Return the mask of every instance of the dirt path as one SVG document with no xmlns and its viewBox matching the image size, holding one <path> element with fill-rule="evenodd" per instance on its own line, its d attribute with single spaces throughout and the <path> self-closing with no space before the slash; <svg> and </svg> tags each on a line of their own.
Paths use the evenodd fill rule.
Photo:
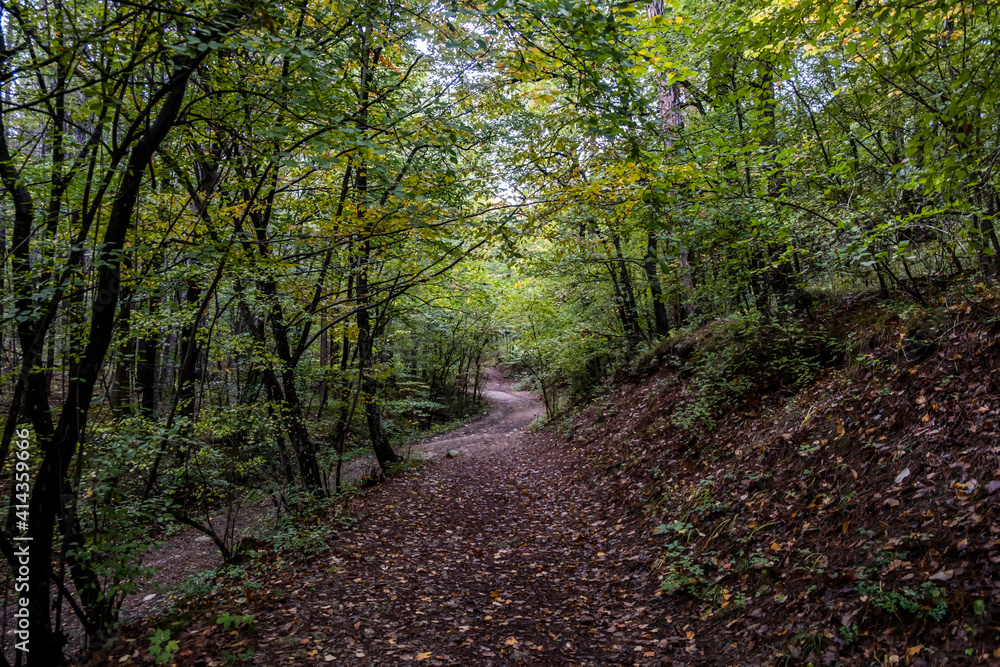
<svg viewBox="0 0 1000 667">
<path fill-rule="evenodd" d="M 457 450 L 460 455 L 476 457 L 495 454 L 509 447 L 513 438 L 520 436 L 527 426 L 544 413 L 544 408 L 539 400 L 531 393 L 510 391 L 510 381 L 501 376 L 498 371 L 491 369 L 483 395 L 492 405 L 489 414 L 484 418 L 420 444 L 417 449 L 429 458 L 436 459 L 446 456 L 449 451 Z"/>
<path fill-rule="evenodd" d="M 511 663 L 605 665 L 657 664 L 679 637 L 665 637 L 663 625 L 652 621 L 646 606 L 651 598 L 640 557 L 614 549 L 618 535 L 635 543 L 635 527 L 604 513 L 576 480 L 575 463 L 557 444 L 525 433 L 525 428 L 542 410 L 538 401 L 528 394 L 513 392 L 495 377 L 486 394 L 497 407 L 487 418 L 424 444 L 421 448 L 438 463 L 374 489 L 361 502 L 362 518 L 353 530 L 342 533 L 331 554 L 308 572 L 289 572 L 287 577 L 271 582 L 268 604 L 254 604 L 258 622 L 255 663 L 275 666 L 320 663 L 344 665 L 393 665 L 403 663 L 491 666 Z M 457 458 L 442 458 L 450 450 L 458 449 Z"/>
<path fill-rule="evenodd" d="M 490 413 L 482 419 L 431 439 L 415 447 L 413 453 L 435 459 L 445 457 L 449 451 L 458 450 L 464 455 L 478 455 L 489 451 L 491 447 L 503 447 L 506 441 L 503 437 L 519 432 L 545 411 L 531 393 L 509 391 L 510 382 L 502 377 L 498 371 L 490 369 L 483 396 L 493 404 Z M 120 616 L 125 622 L 150 616 L 170 605 L 170 593 L 191 576 L 217 568 L 223 564 L 221 554 L 210 538 L 194 530 L 187 529 L 170 538 L 144 561 L 145 566 L 159 568 L 150 586 L 125 599 Z M 253 534 L 256 527 L 273 521 L 273 511 L 269 506 L 257 505 L 244 508 L 240 515 L 238 532 L 240 536 Z M 373 455 L 355 457 L 345 467 L 342 476 L 344 482 L 359 478 L 377 465 Z M 224 517 L 217 517 L 213 525 L 221 532 L 226 524 Z"/>
</svg>

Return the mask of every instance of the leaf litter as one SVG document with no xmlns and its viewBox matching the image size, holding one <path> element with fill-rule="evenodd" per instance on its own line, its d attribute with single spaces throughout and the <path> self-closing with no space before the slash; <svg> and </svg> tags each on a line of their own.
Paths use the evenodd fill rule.
<svg viewBox="0 0 1000 667">
<path fill-rule="evenodd" d="M 249 664 L 440 665 L 544 665 L 997 664 L 1000 659 L 1000 523 L 995 506 L 1000 485 L 999 331 L 973 321 L 954 326 L 935 353 L 910 362 L 900 353 L 902 324 L 890 317 L 866 367 L 847 365 L 824 371 L 804 390 L 759 392 L 721 415 L 714 429 L 692 435 L 671 425 L 671 415 L 687 396 L 682 370 L 669 363 L 652 366 L 614 384 L 561 428 L 523 432 L 530 417 L 508 420 L 517 405 L 538 404 L 500 388 L 491 417 L 424 446 L 437 462 L 367 491 L 348 509 L 360 520 L 338 534 L 323 557 L 287 563 L 267 580 L 254 582 L 237 601 L 220 594 L 191 604 L 255 615 L 255 627 L 223 632 L 195 613 L 180 634 L 179 665 L 221 665 L 244 649 Z M 105 664 L 142 664 L 142 651 L 124 652 L 118 646 Z M 125 629 L 125 647 L 149 634 L 141 625 Z"/>
</svg>

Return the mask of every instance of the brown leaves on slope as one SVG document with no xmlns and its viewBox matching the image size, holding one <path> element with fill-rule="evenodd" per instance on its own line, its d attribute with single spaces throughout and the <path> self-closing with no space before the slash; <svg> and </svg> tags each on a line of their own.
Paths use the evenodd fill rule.
<svg viewBox="0 0 1000 667">
<path fill-rule="evenodd" d="M 860 365 L 825 373 L 816 384 L 796 394 L 787 392 L 758 396 L 723 416 L 715 430 L 697 437 L 671 426 L 670 416 L 684 396 L 684 385 L 668 370 L 641 382 L 618 386 L 602 403 L 591 406 L 575 424 L 573 442 L 593 463 L 586 476 L 613 507 L 628 508 L 645 505 L 654 514 L 647 529 L 657 531 L 652 568 L 662 583 L 664 601 L 701 636 L 712 636 L 711 650 L 722 664 L 770 664 L 787 660 L 830 664 L 991 662 L 1000 659 L 998 610 L 1000 606 L 1000 522 L 996 509 L 1000 480 L 1000 459 L 997 332 L 969 321 L 951 327 L 935 342 L 935 353 L 906 361 L 906 331 L 891 336 Z"/>
</svg>

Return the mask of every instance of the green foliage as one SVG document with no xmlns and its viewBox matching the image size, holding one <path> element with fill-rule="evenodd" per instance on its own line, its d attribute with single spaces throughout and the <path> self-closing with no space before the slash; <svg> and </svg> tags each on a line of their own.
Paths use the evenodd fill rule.
<svg viewBox="0 0 1000 667">
<path fill-rule="evenodd" d="M 234 665 L 243 662 L 251 662 L 254 655 L 255 655 L 255 651 L 251 649 L 251 650 L 240 653 L 233 653 L 225 651 L 220 652 L 220 656 L 224 659 L 226 665 Z"/>
<path fill-rule="evenodd" d="M 292 558 L 307 559 L 329 552 L 329 539 L 333 539 L 337 529 L 324 524 L 314 526 L 282 526 L 273 532 L 272 539 L 275 550 Z"/>
<path fill-rule="evenodd" d="M 503 287 L 502 305 L 498 314 L 505 320 L 507 333 L 502 359 L 522 375 L 519 388 L 531 389 L 541 393 L 550 415 L 564 406 L 565 399 L 578 397 L 593 389 L 613 363 L 625 359 L 624 350 L 618 348 L 615 340 L 603 332 L 606 313 L 594 312 L 603 310 L 605 304 L 581 293 L 585 285 L 550 279 L 530 277 L 531 267 L 527 265 Z M 547 258 L 540 252 L 533 260 L 543 266 Z"/>
<path fill-rule="evenodd" d="M 275 500 L 279 508 L 275 527 L 268 532 L 267 539 L 275 554 L 289 561 L 305 560 L 330 551 L 330 541 L 337 539 L 337 531 L 356 522 L 356 517 L 342 515 L 344 500 L 350 498 L 353 491 L 327 498 L 320 498 L 301 490 L 287 489 Z"/>
<path fill-rule="evenodd" d="M 251 13 L 240 4 L 142 5 L 120 15 L 88 0 L 23 18 L 5 10 L 2 160 L 0 403 L 50 438 L 55 468 L 32 453 L 33 494 L 60 488 L 63 502 L 37 522 L 35 540 L 49 540 L 89 600 L 83 611 L 99 636 L 113 629 L 121 599 L 149 575 L 139 557 L 178 521 L 201 526 L 233 561 L 239 557 L 235 520 L 243 508 L 273 493 L 293 517 L 273 535 L 276 546 L 298 553 L 321 552 L 332 528 L 312 528 L 335 465 L 370 441 L 389 470 L 399 445 L 481 412 L 484 373 L 499 360 L 508 363 L 544 398 L 549 418 L 614 373 L 643 373 L 666 357 L 689 382 L 673 423 L 693 434 L 712 428 L 719 411 L 751 398 L 749 388 L 800 387 L 842 352 L 838 334 L 813 325 L 814 294 L 865 291 L 919 305 L 903 317 L 915 327 L 903 344 L 920 347 L 923 309 L 962 274 L 978 273 L 987 284 L 1000 273 L 998 144 L 993 120 L 1000 109 L 1000 17 L 992 3 L 673 2 L 646 13 L 638 6 L 547 0 L 506 0 L 481 6 L 390 2 L 368 5 L 259 3 Z M 884 597 L 881 608 L 907 611 L 927 592 Z M 691 512 L 704 517 L 722 507 L 705 487 Z M 639 354 L 669 339 L 690 345 L 650 357 Z M 850 354 L 873 368 L 881 364 L 859 341 Z M 695 561 L 679 565 L 674 580 L 696 579 Z M 222 514 L 228 519 L 220 535 L 209 520 Z"/>
<path fill-rule="evenodd" d="M 657 535 L 671 532 L 675 532 L 681 535 L 685 534 L 692 529 L 692 525 L 688 523 L 680 521 L 676 521 L 669 524 L 661 524 L 654 529 L 654 534 Z"/>
<path fill-rule="evenodd" d="M 217 580 L 219 577 L 219 572 L 215 570 L 204 570 L 189 575 L 177 585 L 176 590 L 172 592 L 178 599 L 182 599 L 203 597 L 208 595 L 219 588 L 220 584 Z"/>
<path fill-rule="evenodd" d="M 746 397 L 751 388 L 759 389 L 781 384 L 795 388 L 805 386 L 822 365 L 838 358 L 839 344 L 821 328 L 809 328 L 798 319 L 770 320 L 757 313 L 733 316 L 708 328 L 701 338 L 693 341 L 695 352 L 690 361 L 673 360 L 682 368 L 682 373 L 691 373 L 687 397 L 672 417 L 674 424 L 687 430 L 711 429 L 720 410 Z"/>
<path fill-rule="evenodd" d="M 857 583 L 857 590 L 860 595 L 878 609 L 888 614 L 895 615 L 905 613 L 918 618 L 926 617 L 938 622 L 942 621 L 948 612 L 948 606 L 943 589 L 932 582 L 925 582 L 918 587 L 905 586 L 897 590 L 888 590 L 879 582 L 862 579 Z"/>
<path fill-rule="evenodd" d="M 244 615 L 233 615 L 225 613 L 216 618 L 215 624 L 222 625 L 227 631 L 231 628 L 236 628 L 253 627 L 256 622 L 254 615 L 250 614 Z"/>
<path fill-rule="evenodd" d="M 840 626 L 839 635 L 843 641 L 845 646 L 849 646 L 855 642 L 858 636 L 859 631 L 856 623 L 852 623 L 850 626 Z"/>
<path fill-rule="evenodd" d="M 154 663 L 158 665 L 165 665 L 169 663 L 180 648 L 179 643 L 175 640 L 170 639 L 171 634 L 169 630 L 161 630 L 157 629 L 150 639 L 150 644 L 148 652 L 150 657 L 154 659 Z"/>
</svg>

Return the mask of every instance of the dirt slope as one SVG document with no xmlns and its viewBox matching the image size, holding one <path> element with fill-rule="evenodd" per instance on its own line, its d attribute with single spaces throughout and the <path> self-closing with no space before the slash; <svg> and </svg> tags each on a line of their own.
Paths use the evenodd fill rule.
<svg viewBox="0 0 1000 667">
<path fill-rule="evenodd" d="M 673 417 L 695 399 L 683 364 L 652 367 L 612 387 L 572 422 L 566 446 L 588 463 L 584 476 L 609 507 L 646 509 L 648 529 L 657 533 L 648 553 L 657 557 L 651 568 L 662 582 L 661 601 L 709 651 L 683 660 L 688 663 L 741 665 L 802 664 L 1000 664 L 1000 350 L 995 304 L 928 313 L 905 322 L 893 313 L 863 312 L 869 324 L 850 333 L 866 340 L 862 356 L 817 374 L 806 388 L 783 386 L 755 390 L 717 416 L 714 426 L 693 432 L 675 426 Z M 857 312 L 821 313 L 826 322 L 859 320 Z"/>
</svg>

